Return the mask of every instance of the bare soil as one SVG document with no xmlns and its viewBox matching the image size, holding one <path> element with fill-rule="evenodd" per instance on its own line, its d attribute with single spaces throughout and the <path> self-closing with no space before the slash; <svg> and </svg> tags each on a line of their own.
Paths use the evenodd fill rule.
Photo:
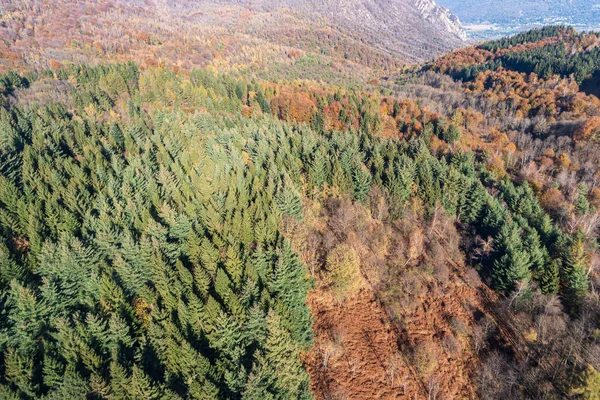
<svg viewBox="0 0 600 400">
<path fill-rule="evenodd" d="M 473 328 L 481 317 L 487 314 L 482 296 L 494 296 L 484 284 L 477 280 L 469 281 L 457 265 L 451 269 L 448 282 L 442 286 L 429 282 L 429 290 L 422 297 L 413 300 L 420 305 L 412 309 L 405 309 L 400 317 L 393 321 L 374 291 L 369 287 L 363 289 L 355 295 L 341 302 L 337 300 L 325 289 L 317 289 L 310 293 L 308 302 L 315 320 L 313 329 L 315 337 L 314 347 L 304 358 L 310 376 L 313 392 L 318 399 L 468 399 L 477 398 L 472 372 L 481 364 L 472 346 Z"/>
</svg>

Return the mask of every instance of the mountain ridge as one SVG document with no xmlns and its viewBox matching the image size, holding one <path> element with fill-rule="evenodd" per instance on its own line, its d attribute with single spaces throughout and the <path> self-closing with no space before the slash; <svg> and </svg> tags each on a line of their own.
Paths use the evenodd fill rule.
<svg viewBox="0 0 600 400">
<path fill-rule="evenodd" d="M 464 33 L 457 17 L 430 0 L 331 0 L 324 2 L 304 2 L 296 0 L 260 1 L 238 0 L 160 1 L 89 0 L 84 2 L 69 0 L 51 6 L 36 0 L 7 0 L 0 15 L 0 34 L 5 40 L 0 43 L 0 71 L 28 66 L 32 69 L 50 68 L 52 63 L 100 63 L 106 61 L 132 61 L 168 64 L 185 69 L 213 66 L 221 70 L 225 67 L 234 70 L 264 70 L 264 59 L 276 60 L 287 69 L 299 56 L 309 53 L 319 58 L 318 64 L 338 64 L 338 74 L 365 77 L 371 70 L 393 70 L 403 64 L 420 62 L 435 57 L 464 44 Z"/>
<path fill-rule="evenodd" d="M 399 39 L 409 40 L 419 44 L 424 42 L 419 40 L 422 37 L 430 41 L 434 40 L 440 44 L 440 48 L 454 48 L 467 39 L 458 17 L 445 8 L 436 4 L 434 0 L 338 0 L 316 1 L 280 0 L 205 0 L 206 3 L 230 4 L 270 11 L 286 8 L 304 13 L 310 16 L 321 15 L 326 17 L 331 21 L 350 28 L 361 28 L 373 33 L 383 31 L 392 35 L 388 40 L 394 39 L 397 43 L 386 43 L 381 39 L 380 44 L 393 50 L 412 55 L 410 50 L 411 42 L 407 43 L 408 50 L 404 49 Z M 401 37 L 406 26 L 416 30 L 411 37 Z M 421 25 L 414 22 L 419 21 L 426 23 Z"/>
</svg>

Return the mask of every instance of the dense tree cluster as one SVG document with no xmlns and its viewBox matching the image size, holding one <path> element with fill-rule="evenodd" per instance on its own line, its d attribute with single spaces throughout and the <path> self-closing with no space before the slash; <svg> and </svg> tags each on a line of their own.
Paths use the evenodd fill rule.
<svg viewBox="0 0 600 400">
<path fill-rule="evenodd" d="M 310 341 L 310 317 L 304 300 L 309 284 L 303 267 L 277 228 L 282 215 L 302 216 L 297 190 L 300 178 L 294 151 L 274 152 L 289 147 L 290 128 L 273 122 L 254 122 L 218 117 L 218 110 L 228 109 L 236 91 L 222 97 L 231 82 L 192 75 L 191 80 L 202 81 L 214 100 L 212 114 L 184 114 L 180 108 L 146 113 L 140 107 L 140 96 L 160 102 L 161 86 L 147 93 L 133 63 L 119 66 L 91 68 L 80 67 L 58 73 L 76 77 L 78 84 L 74 98 L 75 115 L 62 104 L 45 104 L 26 109 L 15 107 L 1 108 L 2 134 L 0 201 L 2 323 L 0 337 L 3 398 L 136 398 L 304 398 L 309 396 L 308 381 L 298 354 Z M 88 116 L 90 108 L 96 108 L 95 117 L 111 108 L 118 98 L 127 98 L 127 114 L 108 123 Z M 176 84 L 176 77 L 158 72 L 164 84 Z"/>
<path fill-rule="evenodd" d="M 355 203 L 368 205 L 376 188 L 383 194 L 392 220 L 403 217 L 409 205 L 420 204 L 422 215 L 433 220 L 441 208 L 482 237 L 492 237 L 494 250 L 481 259 L 482 271 L 499 291 L 530 290 L 534 280 L 544 293 L 560 293 L 575 314 L 587 290 L 588 251 L 582 235 L 563 232 L 543 209 L 529 185 L 517 185 L 489 171 L 485 157 L 460 149 L 462 117 L 460 113 L 447 122 L 410 101 L 377 102 L 361 93 L 290 96 L 275 86 L 243 81 L 201 70 L 180 75 L 162 67 L 141 71 L 132 63 L 96 67 L 74 66 L 30 78 L 36 82 L 72 82 L 72 96 L 64 102 L 20 106 L 19 97 L 27 92 L 24 78 L 8 75 L 11 87 L 18 89 L 0 110 L 0 251 L 0 393 L 7 398 L 246 398 L 309 398 L 308 379 L 300 357 L 311 341 L 311 320 L 305 300 L 310 283 L 306 269 L 281 230 L 285 219 L 303 220 L 303 200 L 331 187 Z M 356 265 L 356 257 L 345 247 L 330 256 L 332 265 Z M 332 273 L 336 286 L 357 278 L 358 269 L 338 269 Z M 380 135 L 387 120 L 398 134 Z M 589 206 L 583 196 L 579 206 L 583 213 Z M 446 151 L 433 151 L 438 143 L 446 143 Z"/>
<path fill-rule="evenodd" d="M 453 73 L 453 78 L 468 81 L 472 80 L 481 72 L 488 70 L 494 70 L 501 67 L 524 73 L 535 73 L 544 78 L 548 78 L 555 74 L 565 77 L 573 76 L 577 83 L 581 84 L 585 78 L 594 73 L 600 69 L 600 48 L 595 48 L 588 52 L 578 53 L 569 56 L 567 47 L 565 42 L 554 45 L 550 45 L 533 49 L 518 53 L 512 53 L 496 58 L 489 62 L 478 65 L 469 66 Z"/>
<path fill-rule="evenodd" d="M 561 37 L 571 35 L 575 33 L 574 29 L 570 27 L 560 26 L 547 26 L 542 28 L 534 29 L 508 37 L 504 37 L 496 40 L 490 40 L 478 46 L 478 48 L 490 51 L 496 51 L 502 49 L 507 49 L 520 44 L 537 42 L 547 38 L 556 37 Z"/>
<path fill-rule="evenodd" d="M 555 74 L 565 78 L 572 77 L 579 85 L 600 69 L 600 49 L 598 45 L 598 35 L 594 33 L 577 33 L 573 28 L 561 26 L 549 26 L 540 29 L 536 29 L 509 37 L 486 42 L 478 46 L 459 50 L 441 58 L 428 67 L 435 71 L 449 74 L 455 79 L 463 81 L 472 81 L 482 72 L 504 68 L 516 72 L 529 74 L 534 73 L 546 80 Z"/>
</svg>

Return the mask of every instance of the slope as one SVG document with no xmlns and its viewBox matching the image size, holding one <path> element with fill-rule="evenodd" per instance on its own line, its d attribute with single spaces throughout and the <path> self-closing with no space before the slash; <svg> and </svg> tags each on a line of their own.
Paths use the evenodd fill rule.
<svg viewBox="0 0 600 400">
<path fill-rule="evenodd" d="M 461 44 L 466 39 L 459 20 L 446 9 L 440 7 L 432 0 L 328 0 L 324 1 L 268 0 L 251 1 L 245 0 L 218 0 L 218 2 L 228 4 L 234 3 L 248 7 L 271 11 L 282 9 L 288 9 L 302 13 L 312 19 L 326 18 L 326 24 L 330 26 L 338 25 L 344 27 L 350 34 L 365 40 L 372 46 L 383 49 L 403 59 L 417 61 L 446 51 Z"/>
<path fill-rule="evenodd" d="M 227 0 L 179 1 L 74 0 L 51 4 L 34 0 L 9 0 L 4 2 L 0 14 L 0 69 L 22 69 L 25 64 L 32 68 L 41 69 L 66 63 L 95 63 L 107 60 L 124 61 L 131 60 L 147 64 L 164 64 L 186 69 L 209 66 L 222 71 L 271 74 L 271 78 L 328 78 L 327 71 L 343 76 L 365 77 L 370 70 L 392 70 L 407 62 L 414 62 L 438 55 L 462 43 L 463 35 L 459 21 L 446 10 L 435 5 L 432 0 L 353 0 L 318 2 L 290 1 L 262 1 L 258 2 Z"/>
<path fill-rule="evenodd" d="M 591 392 L 600 367 L 597 254 L 600 197 L 599 176 L 600 100 L 578 91 L 598 58 L 598 35 L 580 35 L 565 28 L 553 28 L 453 53 L 394 87 L 398 96 L 306 81 L 274 82 L 220 73 L 214 66 L 192 71 L 168 65 L 111 64 L 92 67 L 61 62 L 37 73 L 0 75 L 0 361 L 0 396 L 4 398 L 278 398 L 402 396 L 472 398 L 544 398 Z M 240 6 L 229 6 L 231 31 L 264 12 L 237 15 Z M 303 17 L 283 9 L 269 12 L 300 22 Z M 469 80 L 453 81 L 451 76 L 473 66 Z M 557 57 L 568 52 L 569 58 L 557 76 Z M 163 44 L 148 38 L 158 52 Z M 267 64 L 281 77 L 277 64 Z"/>
</svg>

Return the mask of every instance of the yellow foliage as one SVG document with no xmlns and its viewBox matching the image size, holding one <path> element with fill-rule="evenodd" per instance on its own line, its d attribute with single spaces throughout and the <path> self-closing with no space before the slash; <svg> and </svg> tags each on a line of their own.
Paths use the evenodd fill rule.
<svg viewBox="0 0 600 400">
<path fill-rule="evenodd" d="M 531 343 L 535 343 L 537 341 L 538 335 L 536 330 L 532 328 L 524 333 L 524 337 L 527 341 Z"/>
<path fill-rule="evenodd" d="M 560 166 L 566 168 L 570 167 L 571 161 L 566 153 L 561 153 L 558 157 L 558 161 Z"/>
<path fill-rule="evenodd" d="M 507 153 L 514 153 L 518 150 L 517 149 L 515 144 L 511 142 L 505 146 L 504 151 Z"/>
<path fill-rule="evenodd" d="M 361 264 L 359 255 L 355 248 L 346 243 L 341 243 L 332 250 L 327 257 L 327 266 L 328 272 L 325 280 L 333 289 L 337 298 L 342 299 L 351 296 L 357 292 L 364 284 L 360 269 Z"/>
<path fill-rule="evenodd" d="M 588 365 L 586 369 L 581 373 L 579 378 L 580 382 L 575 386 L 571 390 L 572 394 L 580 398 L 587 400 L 600 400 L 600 374 L 592 365 Z"/>
<path fill-rule="evenodd" d="M 89 105 L 84 108 L 84 110 L 88 116 L 92 119 L 96 119 L 96 117 L 98 113 L 96 109 L 95 105 L 90 103 Z"/>
<path fill-rule="evenodd" d="M 418 345 L 415 350 L 413 354 L 413 364 L 414 366 L 422 377 L 429 377 L 437 369 L 438 365 L 438 361 L 436 356 L 435 345 L 433 342 L 425 342 Z"/>
<path fill-rule="evenodd" d="M 502 160 L 498 157 L 494 157 L 487 163 L 487 167 L 488 169 L 496 179 L 502 179 L 507 173 Z"/>
</svg>

